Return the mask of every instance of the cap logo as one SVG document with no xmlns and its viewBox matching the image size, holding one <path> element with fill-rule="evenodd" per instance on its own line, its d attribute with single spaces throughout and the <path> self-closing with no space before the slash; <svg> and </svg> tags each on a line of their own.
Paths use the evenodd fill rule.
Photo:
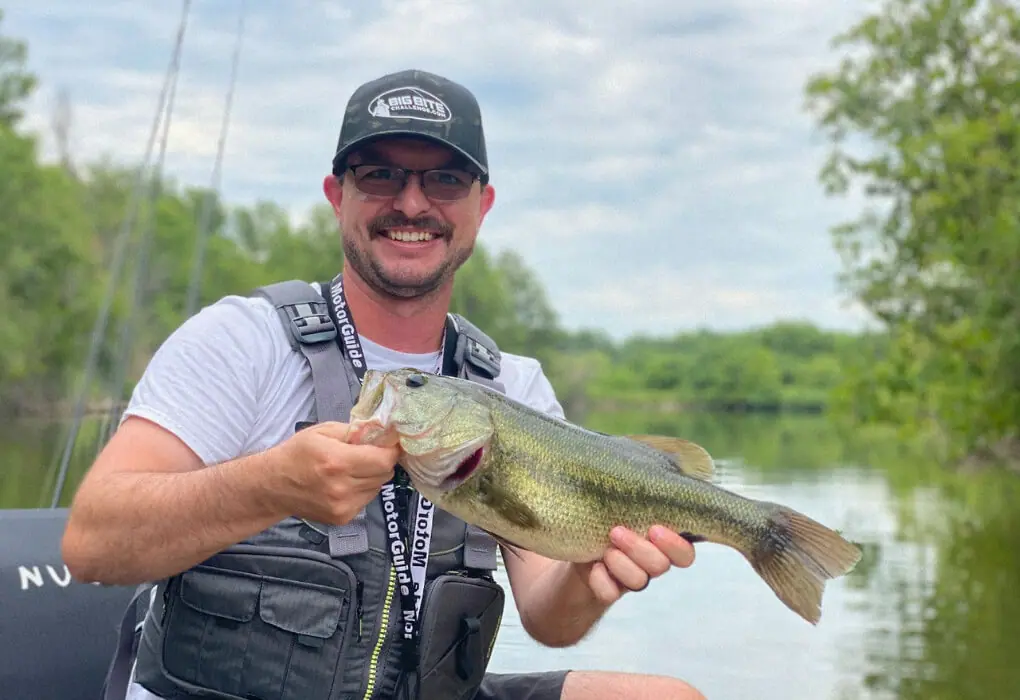
<svg viewBox="0 0 1020 700">
<path fill-rule="evenodd" d="M 417 87 L 408 86 L 388 90 L 380 94 L 369 102 L 368 110 L 371 115 L 377 118 L 412 119 L 433 122 L 448 122 L 452 116 L 449 108 L 442 100 L 428 92 Z"/>
</svg>

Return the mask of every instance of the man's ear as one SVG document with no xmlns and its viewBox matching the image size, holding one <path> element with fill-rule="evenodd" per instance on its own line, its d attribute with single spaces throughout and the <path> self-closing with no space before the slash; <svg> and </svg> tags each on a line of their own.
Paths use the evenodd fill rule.
<svg viewBox="0 0 1020 700">
<path fill-rule="evenodd" d="M 323 191 L 326 198 L 330 203 L 336 215 L 339 216 L 340 212 L 340 207 L 343 196 L 343 183 L 342 178 L 336 176 L 331 173 L 326 175 L 323 181 Z"/>
<path fill-rule="evenodd" d="M 495 200 L 495 189 L 491 184 L 487 184 L 481 189 L 479 204 L 479 225 L 483 220 L 492 207 Z"/>
</svg>

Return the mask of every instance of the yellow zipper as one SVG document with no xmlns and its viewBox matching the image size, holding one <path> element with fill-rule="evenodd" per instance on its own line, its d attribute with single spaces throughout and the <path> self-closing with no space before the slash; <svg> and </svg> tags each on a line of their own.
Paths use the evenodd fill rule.
<svg viewBox="0 0 1020 700">
<path fill-rule="evenodd" d="M 369 675 L 363 700 L 370 700 L 374 690 L 377 670 L 380 653 L 388 631 L 388 623 L 396 579 L 394 567 L 389 566 L 389 575 L 385 603 L 380 618 L 379 633 L 369 663 Z"/>
<path fill-rule="evenodd" d="M 491 659 L 495 644 L 497 640 L 499 630 L 501 626 L 502 616 L 502 612 L 497 616 L 496 627 L 496 632 L 490 641 L 490 645 L 488 651 L 487 657 L 487 661 Z"/>
</svg>

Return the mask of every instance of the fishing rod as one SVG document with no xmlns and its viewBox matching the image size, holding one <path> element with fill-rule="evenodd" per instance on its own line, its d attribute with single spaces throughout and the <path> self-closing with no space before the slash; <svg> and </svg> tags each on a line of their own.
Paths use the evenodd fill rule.
<svg viewBox="0 0 1020 700">
<path fill-rule="evenodd" d="M 173 52 L 158 100 L 158 105 L 147 143 L 142 163 L 137 172 L 128 206 L 128 210 L 115 242 L 110 269 L 111 273 L 102 298 L 99 313 L 93 326 L 85 370 L 76 399 L 72 420 L 62 454 L 50 507 L 55 508 L 59 505 L 75 443 L 83 420 L 85 405 L 96 368 L 116 292 L 117 284 L 124 262 L 144 183 L 144 175 L 153 150 L 171 86 L 176 80 L 192 0 L 182 0 L 182 8 Z"/>
<path fill-rule="evenodd" d="M 204 267 L 204 258 L 207 240 L 211 232 L 213 207 L 215 200 L 214 196 L 220 188 L 225 147 L 231 116 L 233 100 L 237 79 L 239 61 L 245 28 L 246 0 L 240 0 L 240 6 L 236 36 L 231 66 L 231 70 L 215 160 L 210 181 L 210 186 L 203 200 L 196 240 L 196 249 L 185 304 L 185 318 L 192 316 L 197 309 L 201 285 L 201 277 Z"/>
</svg>

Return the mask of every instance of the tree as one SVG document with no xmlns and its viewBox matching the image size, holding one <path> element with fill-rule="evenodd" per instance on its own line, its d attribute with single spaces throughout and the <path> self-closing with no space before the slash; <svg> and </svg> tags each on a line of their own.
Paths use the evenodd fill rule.
<svg viewBox="0 0 1020 700">
<path fill-rule="evenodd" d="M 25 102 L 36 86 L 36 78 L 26 70 L 27 48 L 23 42 L 0 36 L 0 174 L 0 251 L 0 306 L 4 311 L 0 326 L 0 396 L 19 395 L 19 401 L 2 401 L 3 412 L 16 411 L 25 404 L 44 402 L 60 395 L 68 375 L 69 359 L 76 357 L 79 334 L 86 331 L 95 307 L 95 297 L 90 286 L 96 256 L 87 238 L 80 235 L 85 220 L 76 199 L 77 185 L 62 169 L 40 166 L 36 139 L 18 132 Z"/>
<path fill-rule="evenodd" d="M 848 290 L 889 330 L 891 358 L 910 358 L 910 376 L 904 380 L 889 371 L 887 358 L 857 376 L 856 395 L 882 396 L 884 418 L 916 435 L 939 435 L 947 458 L 957 458 L 1016 437 L 1020 416 L 1020 193 L 1020 18 L 1014 6 L 1002 0 L 888 0 L 881 9 L 835 38 L 834 45 L 847 51 L 837 69 L 813 76 L 807 87 L 809 106 L 832 141 L 833 151 L 820 176 L 828 194 L 841 195 L 856 187 L 872 203 L 858 219 L 841 225 L 832 232 L 845 265 L 842 280 Z M 877 414 L 861 414 L 865 420 L 878 419 Z"/>
<path fill-rule="evenodd" d="M 37 86 L 37 79 L 26 67 L 28 51 L 25 42 L 5 37 L 0 37 L 0 124 L 10 128 L 18 127 L 24 115 L 24 102 L 30 96 Z M 0 23 L 5 15 L 0 9 Z"/>
</svg>

